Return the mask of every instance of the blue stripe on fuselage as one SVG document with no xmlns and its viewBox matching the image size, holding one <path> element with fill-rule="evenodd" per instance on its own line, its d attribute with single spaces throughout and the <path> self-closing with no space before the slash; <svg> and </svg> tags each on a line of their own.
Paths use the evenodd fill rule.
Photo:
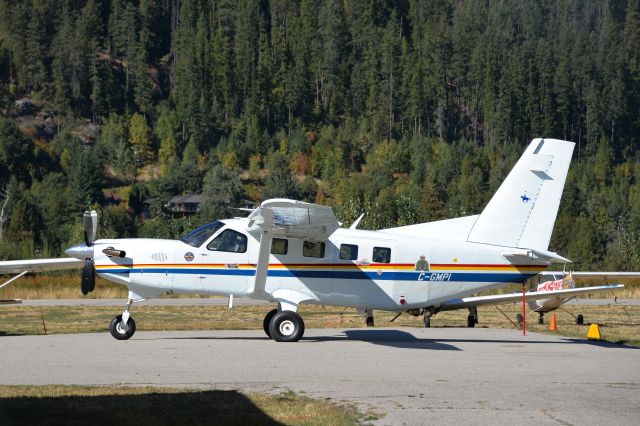
<svg viewBox="0 0 640 426">
<path fill-rule="evenodd" d="M 367 280 L 429 282 L 446 282 L 450 281 L 461 282 L 522 282 L 536 275 L 536 273 L 528 273 L 462 272 L 424 272 L 412 271 L 408 272 L 392 271 L 375 272 L 355 271 L 326 271 L 277 269 L 268 271 L 268 277 L 335 279 L 354 280 Z M 162 274 L 170 273 L 177 274 L 185 274 L 233 276 L 255 276 L 255 269 L 227 269 L 193 268 L 124 268 L 120 269 L 111 269 L 99 270 L 99 273 L 129 273 Z"/>
</svg>

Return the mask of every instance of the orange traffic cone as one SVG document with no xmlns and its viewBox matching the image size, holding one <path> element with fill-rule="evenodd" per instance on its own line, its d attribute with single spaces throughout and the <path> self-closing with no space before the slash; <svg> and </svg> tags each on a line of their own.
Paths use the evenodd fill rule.
<svg viewBox="0 0 640 426">
<path fill-rule="evenodd" d="M 549 329 L 551 331 L 556 331 L 557 329 L 556 318 L 556 314 L 554 313 L 552 313 Z"/>
</svg>

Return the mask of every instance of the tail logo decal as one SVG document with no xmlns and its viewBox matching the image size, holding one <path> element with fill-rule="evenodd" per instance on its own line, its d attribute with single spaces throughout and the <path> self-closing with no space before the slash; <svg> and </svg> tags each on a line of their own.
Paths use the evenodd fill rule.
<svg viewBox="0 0 640 426">
<path fill-rule="evenodd" d="M 523 203 L 527 203 L 531 200 L 526 194 L 526 190 L 525 193 L 519 197 L 521 198 Z"/>
</svg>

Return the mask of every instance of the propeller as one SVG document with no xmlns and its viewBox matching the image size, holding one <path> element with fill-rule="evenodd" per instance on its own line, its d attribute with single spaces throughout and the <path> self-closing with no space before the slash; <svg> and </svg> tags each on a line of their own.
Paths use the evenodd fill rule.
<svg viewBox="0 0 640 426">
<path fill-rule="evenodd" d="M 80 244 L 76 246 L 68 248 L 65 253 L 70 256 L 80 260 L 84 260 L 84 264 L 81 281 L 81 290 L 83 295 L 86 295 L 95 289 L 95 283 L 96 277 L 94 258 L 94 244 L 97 232 L 97 214 L 95 210 L 90 211 L 92 212 L 85 211 L 83 215 L 83 225 L 85 244 Z M 124 250 L 115 249 L 114 247 L 107 247 L 101 251 L 109 257 L 125 258 L 126 254 Z"/>
<path fill-rule="evenodd" d="M 96 235 L 97 231 L 97 213 L 94 209 L 91 212 L 85 211 L 83 215 L 83 221 L 84 235 L 86 246 L 88 247 L 92 246 L 95 240 Z"/>
<path fill-rule="evenodd" d="M 83 220 L 84 236 L 86 247 L 84 251 L 85 257 L 85 261 L 82 274 L 81 285 L 81 290 L 83 295 L 86 295 L 95 289 L 95 267 L 93 257 L 93 251 L 92 247 L 96 237 L 97 229 L 97 214 L 95 210 L 90 211 L 92 212 L 85 211 L 83 215 Z"/>
<path fill-rule="evenodd" d="M 94 259 L 88 258 L 85 261 L 82 274 L 81 285 L 81 290 L 83 295 L 87 295 L 87 294 L 95 289 L 95 272 L 93 260 Z"/>
</svg>

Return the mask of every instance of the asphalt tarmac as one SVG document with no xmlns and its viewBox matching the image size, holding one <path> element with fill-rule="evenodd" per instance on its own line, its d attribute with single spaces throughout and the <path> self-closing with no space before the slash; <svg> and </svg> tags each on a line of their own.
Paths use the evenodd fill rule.
<svg viewBox="0 0 640 426">
<path fill-rule="evenodd" d="M 431 328 L 377 329 L 309 329 L 299 343 L 278 343 L 267 339 L 261 331 L 219 331 L 139 332 L 128 341 L 116 341 L 107 333 L 36 336 L 0 336 L 2 362 L 0 384 L 155 385 L 231 389 L 247 392 L 278 392 L 289 389 L 314 397 L 353 402 L 363 411 L 371 409 L 384 415 L 376 424 L 422 424 L 445 423 L 462 424 L 637 424 L 640 413 L 640 348 L 530 333 L 524 338 L 518 330 L 450 328 Z"/>
</svg>

